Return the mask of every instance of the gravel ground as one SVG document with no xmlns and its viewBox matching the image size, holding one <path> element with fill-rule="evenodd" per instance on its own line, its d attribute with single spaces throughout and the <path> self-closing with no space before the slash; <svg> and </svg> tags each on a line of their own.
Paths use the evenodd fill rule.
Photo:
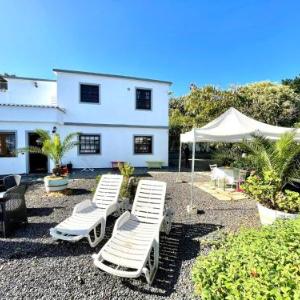
<svg viewBox="0 0 300 300">
<path fill-rule="evenodd" d="M 231 202 L 220 201 L 195 187 L 195 201 L 199 209 L 198 215 L 190 218 L 186 215 L 185 208 L 189 201 L 190 186 L 187 182 L 181 183 L 176 182 L 176 172 L 150 172 L 149 175 L 155 179 L 168 182 L 166 205 L 175 209 L 175 216 L 171 232 L 169 236 L 162 235 L 160 249 L 160 267 L 153 285 L 148 287 L 144 278 L 130 280 L 114 277 L 101 271 L 93 266 L 91 255 L 101 249 L 106 240 L 100 243 L 95 249 L 91 249 L 87 242 L 81 241 L 75 244 L 64 242 L 53 241 L 49 235 L 49 229 L 61 221 L 72 212 L 74 205 L 85 199 L 93 197 L 89 190 L 95 186 L 94 174 L 86 175 L 84 179 L 76 175 L 69 185 L 74 194 L 67 196 L 51 196 L 45 195 L 43 185 L 37 182 L 31 185 L 27 191 L 26 197 L 29 219 L 29 224 L 25 227 L 16 230 L 12 237 L 7 239 L 0 238 L 0 299 L 140 299 L 193 299 L 193 288 L 190 277 L 190 271 L 197 254 L 209 251 L 207 247 L 201 246 L 200 240 L 214 235 L 219 230 L 236 230 L 242 226 L 248 227 L 259 226 L 259 222 L 255 205 L 252 201 L 247 200 Z M 115 218 L 109 217 L 106 237 L 110 237 Z M 181 180 L 189 181 L 188 173 L 182 173 Z M 198 174 L 197 181 L 206 180 L 206 176 Z"/>
</svg>

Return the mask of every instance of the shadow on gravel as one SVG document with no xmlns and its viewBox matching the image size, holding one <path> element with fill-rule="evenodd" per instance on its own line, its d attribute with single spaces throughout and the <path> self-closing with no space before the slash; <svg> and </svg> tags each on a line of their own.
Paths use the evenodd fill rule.
<svg viewBox="0 0 300 300">
<path fill-rule="evenodd" d="M 14 229 L 14 230 L 9 237 L 4 240 L 8 243 L 13 240 L 23 238 L 27 239 L 19 242 L 22 244 L 30 243 L 30 240 L 49 237 L 49 229 L 57 225 L 57 223 L 49 222 L 51 223 L 43 223 L 37 222 L 35 223 L 29 223 L 21 225 Z M 0 242 L 0 247 L 1 245 L 1 240 Z"/>
<path fill-rule="evenodd" d="M 147 285 L 144 277 L 141 285 L 141 279 L 133 281 L 131 280 L 122 280 L 123 284 L 129 288 L 140 292 L 146 295 L 169 296 L 174 292 L 174 288 L 177 283 L 183 261 L 191 260 L 198 256 L 200 249 L 200 244 L 199 239 L 208 234 L 221 228 L 223 226 L 212 224 L 206 224 L 202 223 L 187 225 L 188 224 L 172 223 L 172 229 L 169 235 L 161 235 L 160 242 L 160 252 L 159 269 L 156 275 L 155 281 L 153 283 L 153 287 L 156 291 L 152 291 L 152 288 Z"/>
<path fill-rule="evenodd" d="M 91 194 L 91 191 L 87 189 L 73 188 L 68 189 L 70 190 L 70 195 L 67 194 L 67 196 L 85 195 L 90 194 Z"/>
<path fill-rule="evenodd" d="M 79 247 L 72 244 L 66 244 L 62 245 L 62 243 L 45 243 L 25 241 L 23 242 L 5 239 L 0 240 L 0 247 L 1 249 L 0 258 L 8 260 L 21 259 L 40 258 L 55 257 L 59 258 L 60 257 L 80 256 L 83 254 L 90 254 L 94 253 L 94 249 L 91 248 L 88 243 L 81 243 Z"/>
<path fill-rule="evenodd" d="M 58 223 L 28 223 L 27 225 L 17 229 L 7 238 L 0 238 L 0 258 L 7 259 L 20 259 L 41 258 L 52 257 L 56 258 L 63 257 L 68 257 L 84 255 L 90 255 L 98 252 L 107 240 L 107 237 L 110 237 L 116 218 L 110 216 L 107 221 L 106 238 L 95 248 L 91 248 L 86 239 L 82 239 L 81 241 L 74 243 L 63 241 L 54 241 L 49 234 L 49 229 L 56 226 Z"/>
<path fill-rule="evenodd" d="M 47 216 L 51 215 L 54 210 L 57 209 L 62 209 L 65 207 L 61 206 L 55 206 L 53 207 L 41 207 L 27 208 L 27 216 L 29 217 L 33 217 L 37 216 L 40 217 Z"/>
</svg>

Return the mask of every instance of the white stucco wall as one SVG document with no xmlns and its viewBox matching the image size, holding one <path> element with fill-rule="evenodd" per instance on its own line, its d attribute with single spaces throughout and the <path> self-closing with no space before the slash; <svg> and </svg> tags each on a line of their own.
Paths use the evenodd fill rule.
<svg viewBox="0 0 300 300">
<path fill-rule="evenodd" d="M 165 83 L 151 82 L 147 81 L 128 79 L 81 74 L 59 73 L 57 75 L 57 87 L 58 105 L 66 109 L 67 113 L 65 117 L 65 122 L 91 123 L 102 124 L 122 124 L 145 125 L 168 126 L 168 97 L 169 85 Z M 92 84 L 96 84 L 100 85 L 100 104 L 80 103 L 80 83 Z M 135 110 L 135 88 L 148 88 L 152 89 L 152 110 Z"/>
<path fill-rule="evenodd" d="M 16 147 L 21 148 L 27 146 L 27 140 L 28 132 L 41 128 L 51 132 L 54 125 L 63 137 L 70 132 L 79 132 L 89 134 L 101 134 L 101 153 L 96 155 L 83 155 L 78 153 L 78 148 L 71 150 L 66 156 L 63 163 L 73 162 L 74 168 L 111 168 L 111 161 L 118 160 L 129 162 L 136 167 L 146 166 L 146 160 L 157 160 L 164 161 L 164 165 L 168 166 L 168 97 L 169 85 L 165 83 L 131 79 L 79 74 L 57 73 L 57 96 L 56 92 L 56 82 L 9 78 L 8 91 L 0 93 L 0 103 L 42 105 L 56 105 L 65 109 L 65 113 L 55 108 L 25 107 L 14 107 L 0 106 L 0 131 L 13 131 L 17 133 L 16 137 L 17 141 Z M 16 173 L 20 174 L 28 172 L 28 154 L 20 154 L 16 157 L 0 158 L 0 175 Z M 79 83 L 100 84 L 100 104 L 79 103 Z M 152 110 L 148 111 L 135 109 L 135 88 L 152 88 Z M 153 154 L 134 154 L 134 146 L 133 139 L 134 135 L 153 135 Z M 91 126 L 83 126 L 79 123 L 94 124 Z M 119 127 L 109 127 L 108 124 L 115 124 Z M 38 89 L 34 85 L 34 81 L 38 81 Z M 63 123 L 77 123 L 71 126 Z M 49 172 L 54 165 L 50 164 Z M 55 104 L 56 96 L 59 100 Z M 98 124 L 107 124 L 102 127 Z"/>
<path fill-rule="evenodd" d="M 35 122 L 37 127 L 39 123 L 58 123 L 62 124 L 63 122 L 64 113 L 56 108 L 40 107 L 20 107 L 0 106 L 0 127 L 2 122 L 8 122 L 24 123 L 31 122 L 29 123 Z"/>
<path fill-rule="evenodd" d="M 136 167 L 141 167 L 146 166 L 146 160 L 157 160 L 164 161 L 164 165 L 168 166 L 168 129 L 118 128 L 80 126 L 57 126 L 57 130 L 62 137 L 71 132 L 79 132 L 87 134 L 101 134 L 101 153 L 93 155 L 85 154 L 79 154 L 78 147 L 72 149 L 64 158 L 63 163 L 73 162 L 73 168 L 111 168 L 111 161 L 117 160 L 126 161 Z M 0 122 L 0 131 L 16 132 L 16 148 L 22 148 L 28 146 L 28 132 L 32 132 L 39 128 L 52 132 L 53 123 L 32 123 Z M 15 157 L 0 157 L 0 175 L 9 174 L 20 174 L 28 172 L 28 154 L 19 154 Z M 133 139 L 134 135 L 151 135 L 153 138 L 153 154 L 134 154 L 134 144 Z M 49 166 L 49 172 L 54 167 L 52 162 Z"/>
<path fill-rule="evenodd" d="M 80 132 L 84 134 L 101 134 L 101 154 L 78 154 L 78 148 L 73 149 L 65 156 L 64 163 L 72 162 L 75 169 L 76 168 L 84 168 L 88 167 L 97 168 L 111 168 L 111 161 L 118 160 L 128 162 L 136 167 L 142 167 L 146 166 L 146 160 L 155 160 L 164 161 L 164 166 L 168 166 L 168 129 L 158 129 L 126 128 L 89 127 L 89 126 L 82 127 L 74 126 L 65 126 L 60 129 L 63 136 L 70 132 Z M 134 135 L 149 135 L 153 137 L 153 154 L 134 154 L 134 143 L 133 139 Z"/>
<path fill-rule="evenodd" d="M 52 122 L 48 124 L 46 123 L 42 124 L 30 123 L 0 122 L 0 131 L 11 132 L 16 132 L 16 147 L 17 149 L 29 146 L 28 145 L 28 132 L 32 132 L 39 128 L 50 131 L 51 133 L 53 126 Z M 28 154 L 19 154 L 15 157 L 0 157 L 0 175 L 13 174 L 22 174 L 28 172 Z M 49 161 L 49 168 L 53 168 L 53 164 Z"/>
<path fill-rule="evenodd" d="M 0 103 L 26 104 L 37 105 L 56 105 L 56 82 L 52 81 L 34 80 L 23 79 L 15 78 L 5 78 L 8 82 L 8 91 L 0 91 Z M 37 81 L 37 87 L 33 84 Z"/>
</svg>

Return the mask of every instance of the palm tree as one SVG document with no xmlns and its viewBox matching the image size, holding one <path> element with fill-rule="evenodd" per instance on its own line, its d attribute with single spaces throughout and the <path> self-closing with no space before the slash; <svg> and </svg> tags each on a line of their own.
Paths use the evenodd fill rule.
<svg viewBox="0 0 300 300">
<path fill-rule="evenodd" d="M 52 173 L 60 173 L 61 163 L 63 156 L 74 147 L 78 145 L 78 141 L 73 139 L 78 136 L 78 133 L 71 133 L 66 136 L 63 141 L 58 133 L 51 135 L 46 131 L 38 128 L 35 132 L 39 135 L 39 143 L 41 143 L 41 147 L 34 146 L 30 146 L 25 148 L 18 149 L 17 152 L 26 152 L 33 153 L 42 154 L 50 158 L 54 162 L 55 166 Z"/>
<path fill-rule="evenodd" d="M 250 141 L 246 141 L 242 143 L 242 148 L 243 146 L 247 153 L 246 159 L 254 168 L 259 176 L 265 176 L 265 174 L 270 173 L 274 174 L 278 179 L 278 190 L 280 190 L 293 178 L 298 178 L 300 174 L 300 164 L 299 160 L 300 156 L 300 145 L 294 140 L 295 132 L 288 132 L 281 135 L 281 137 L 275 142 L 260 136 L 256 136 Z"/>
</svg>

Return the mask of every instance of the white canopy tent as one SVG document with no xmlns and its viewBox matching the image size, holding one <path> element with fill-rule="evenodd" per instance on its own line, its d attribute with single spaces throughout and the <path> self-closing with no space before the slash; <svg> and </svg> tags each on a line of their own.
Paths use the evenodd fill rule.
<svg viewBox="0 0 300 300">
<path fill-rule="evenodd" d="M 195 144 L 199 142 L 224 142 L 229 143 L 240 142 L 246 139 L 251 139 L 255 135 L 260 135 L 272 140 L 276 140 L 279 139 L 280 135 L 286 132 L 295 130 L 296 134 L 295 139 L 300 142 L 300 129 L 289 128 L 270 125 L 256 120 L 252 118 L 248 117 L 232 107 L 217 118 L 201 128 L 194 128 L 190 131 L 180 135 L 179 165 L 179 173 L 181 169 L 181 153 L 182 143 L 192 143 L 192 171 L 191 173 L 192 177 L 191 184 L 192 182 L 191 191 L 191 206 L 193 201 L 193 187 L 194 179 L 195 157 Z"/>
</svg>

